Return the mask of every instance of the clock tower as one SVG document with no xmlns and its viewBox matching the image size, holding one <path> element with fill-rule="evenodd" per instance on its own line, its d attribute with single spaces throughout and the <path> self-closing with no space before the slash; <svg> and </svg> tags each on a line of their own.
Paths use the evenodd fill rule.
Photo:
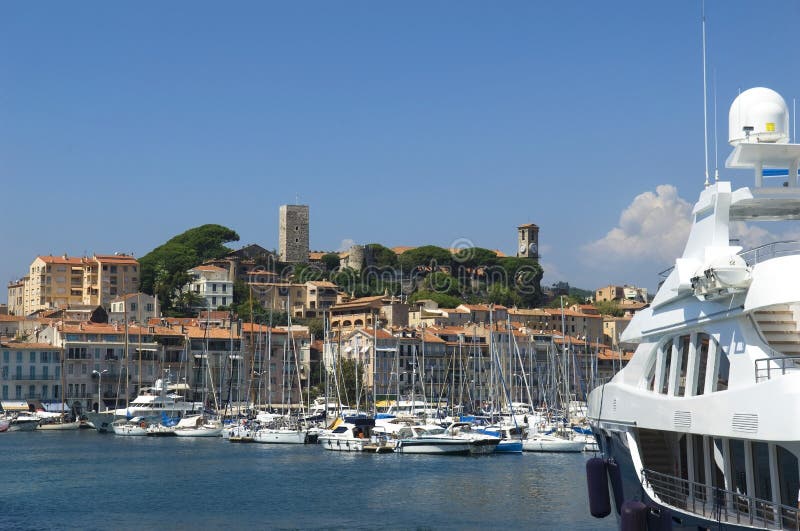
<svg viewBox="0 0 800 531">
<path fill-rule="evenodd" d="M 539 227 L 532 223 L 519 226 L 518 229 L 518 240 L 517 257 L 524 258 L 529 258 L 538 260 L 539 256 L 538 249 L 538 239 Z"/>
</svg>

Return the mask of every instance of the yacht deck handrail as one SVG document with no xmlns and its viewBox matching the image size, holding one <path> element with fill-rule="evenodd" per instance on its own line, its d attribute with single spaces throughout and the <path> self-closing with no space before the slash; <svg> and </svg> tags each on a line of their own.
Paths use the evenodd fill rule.
<svg viewBox="0 0 800 531">
<path fill-rule="evenodd" d="M 649 486 L 663 504 L 720 522 L 752 525 L 757 525 L 766 529 L 800 529 L 800 509 L 745 495 L 737 492 L 716 487 L 647 469 L 642 469 L 642 486 Z"/>
<path fill-rule="evenodd" d="M 756 383 L 761 381 L 770 380 L 773 375 L 783 375 L 796 369 L 800 363 L 800 355 L 782 355 L 776 356 L 756 359 L 754 365 L 755 373 L 755 379 Z"/>
<path fill-rule="evenodd" d="M 779 256 L 786 256 L 800 254 L 800 241 L 794 240 L 781 240 L 768 243 L 749 249 L 741 251 L 738 255 L 744 259 L 747 265 L 751 267 L 760 262 Z M 674 269 L 674 265 L 658 273 L 659 278 L 666 279 Z M 785 245 L 788 248 L 780 248 Z"/>
</svg>

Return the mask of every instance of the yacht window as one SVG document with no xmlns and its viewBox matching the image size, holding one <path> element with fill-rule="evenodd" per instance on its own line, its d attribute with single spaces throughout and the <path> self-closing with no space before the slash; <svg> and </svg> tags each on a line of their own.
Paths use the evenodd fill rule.
<svg viewBox="0 0 800 531">
<path fill-rule="evenodd" d="M 699 359 L 698 372 L 695 382 L 695 395 L 702 395 L 704 394 L 706 371 L 706 367 L 708 359 L 709 343 L 709 336 L 706 334 L 698 334 L 698 355 Z"/>
<path fill-rule="evenodd" d="M 663 355 L 665 360 L 663 373 L 661 379 L 661 394 L 667 394 L 669 386 L 670 374 L 671 371 L 673 344 L 671 340 L 664 345 L 663 350 Z"/>
<path fill-rule="evenodd" d="M 731 468 L 732 475 L 731 482 L 732 490 L 737 493 L 747 495 L 745 457 L 744 442 L 741 440 L 732 439 L 729 441 Z"/>
<path fill-rule="evenodd" d="M 693 470 L 693 479 L 696 484 L 705 484 L 705 463 L 706 459 L 703 442 L 703 435 L 690 435 L 692 444 Z M 693 491 L 693 495 L 705 501 L 705 488 L 695 488 Z"/>
<path fill-rule="evenodd" d="M 762 442 L 757 442 L 755 441 L 751 443 L 755 489 L 755 497 L 764 500 L 772 500 L 772 493 L 770 476 L 769 453 L 768 443 Z"/>
<path fill-rule="evenodd" d="M 798 459 L 794 454 L 781 446 L 777 446 L 777 455 L 781 504 L 789 506 L 794 506 L 796 496 L 800 487 L 800 480 L 798 470 Z"/>
<path fill-rule="evenodd" d="M 685 394 L 686 386 L 686 379 L 688 367 L 688 359 L 690 344 L 690 335 L 685 335 L 680 337 L 678 344 L 679 349 L 678 358 L 680 364 L 678 368 L 677 396 L 682 396 Z"/>
<path fill-rule="evenodd" d="M 655 383 L 656 369 L 658 362 L 658 347 L 653 352 L 650 359 L 650 363 L 644 377 L 645 388 L 651 391 L 655 389 Z"/>
<path fill-rule="evenodd" d="M 721 348 L 717 347 L 718 364 L 717 377 L 715 390 L 718 391 L 728 390 L 728 382 L 730 365 L 727 355 Z"/>
</svg>

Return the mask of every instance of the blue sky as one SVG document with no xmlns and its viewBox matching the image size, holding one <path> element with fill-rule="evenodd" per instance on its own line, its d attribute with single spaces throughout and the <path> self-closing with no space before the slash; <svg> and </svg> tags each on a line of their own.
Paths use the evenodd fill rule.
<svg viewBox="0 0 800 531">
<path fill-rule="evenodd" d="M 532 222 L 539 225 L 546 284 L 560 279 L 590 290 L 613 282 L 655 287 L 658 271 L 670 266 L 683 244 L 689 207 L 702 188 L 704 168 L 700 3 L 686 0 L 671 2 L 488 2 L 484 1 L 358 2 L 3 2 L 0 6 L 0 187 L 4 220 L 0 280 L 21 278 L 36 255 L 131 252 L 140 257 L 175 234 L 205 223 L 219 223 L 238 231 L 241 241 L 276 248 L 278 205 L 299 201 L 311 205 L 311 248 L 336 251 L 345 242 L 445 246 L 462 238 L 512 254 L 516 246 L 516 225 Z M 790 105 L 800 92 L 797 56 L 800 3 L 777 1 L 707 1 L 709 81 L 716 80 L 720 166 L 727 155 L 727 110 L 739 90 L 765 85 L 780 92 Z M 721 171 L 737 185 L 749 185 L 749 175 Z M 713 136 L 713 94 L 708 115 Z"/>
</svg>

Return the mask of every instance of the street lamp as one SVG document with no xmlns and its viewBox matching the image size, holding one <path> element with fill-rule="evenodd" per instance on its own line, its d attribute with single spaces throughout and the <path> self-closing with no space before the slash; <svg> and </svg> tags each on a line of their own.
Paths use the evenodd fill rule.
<svg viewBox="0 0 800 531">
<path fill-rule="evenodd" d="M 102 374 L 109 372 L 106 368 L 101 371 L 93 370 L 92 373 L 98 375 L 98 408 L 97 412 L 100 414 L 102 401 L 101 402 L 102 384 Z"/>
</svg>

